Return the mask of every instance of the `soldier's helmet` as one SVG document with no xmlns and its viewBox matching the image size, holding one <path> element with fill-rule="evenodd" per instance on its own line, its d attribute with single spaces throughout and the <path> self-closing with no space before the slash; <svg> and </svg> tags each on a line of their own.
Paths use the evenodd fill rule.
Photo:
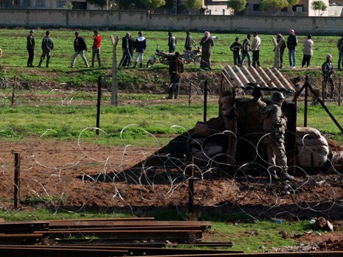
<svg viewBox="0 0 343 257">
<path fill-rule="evenodd" d="M 272 95 L 272 100 L 273 102 L 277 102 L 281 99 L 285 99 L 284 95 L 280 92 L 276 91 L 278 92 L 274 92 Z"/>
</svg>

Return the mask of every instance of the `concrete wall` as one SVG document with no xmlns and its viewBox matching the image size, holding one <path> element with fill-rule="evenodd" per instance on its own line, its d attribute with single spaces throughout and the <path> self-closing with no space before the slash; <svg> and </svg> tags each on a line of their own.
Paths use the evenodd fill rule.
<svg viewBox="0 0 343 257">
<path fill-rule="evenodd" d="M 174 15 L 152 14 L 145 12 L 98 11 L 80 10 L 60 10 L 4 9 L 0 9 L 0 27 L 28 27 L 33 28 L 38 27 L 61 28 L 59 27 L 71 28 L 80 27 L 92 29 L 95 28 L 105 28 L 119 30 L 123 29 L 140 30 L 183 30 L 200 31 L 209 30 L 213 32 L 239 32 L 244 33 L 254 31 L 273 34 L 289 30 L 289 28 L 294 28 L 298 33 L 310 33 L 313 35 L 326 34 L 341 35 L 343 32 L 343 24 L 340 17 L 297 17 L 283 16 L 271 17 L 253 16 L 245 17 L 247 16 L 205 15 Z"/>
</svg>

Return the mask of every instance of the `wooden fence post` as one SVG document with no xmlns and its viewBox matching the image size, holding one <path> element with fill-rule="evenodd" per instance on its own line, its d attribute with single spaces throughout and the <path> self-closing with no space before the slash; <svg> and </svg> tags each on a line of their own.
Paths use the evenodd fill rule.
<svg viewBox="0 0 343 257">
<path fill-rule="evenodd" d="M 117 106 L 118 106 L 118 92 L 117 94 L 118 88 L 118 74 L 117 55 L 117 46 L 119 39 L 119 38 L 117 35 L 115 39 L 112 35 L 111 37 L 111 39 L 113 46 L 113 53 L 112 72 L 112 85 L 111 104 Z"/>
</svg>

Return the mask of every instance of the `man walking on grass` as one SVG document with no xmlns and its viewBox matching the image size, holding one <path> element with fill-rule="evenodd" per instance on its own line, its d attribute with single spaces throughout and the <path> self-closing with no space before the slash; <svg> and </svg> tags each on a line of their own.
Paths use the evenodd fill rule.
<svg viewBox="0 0 343 257">
<path fill-rule="evenodd" d="M 88 66 L 89 68 L 88 62 L 85 56 L 84 51 L 88 51 L 86 43 L 83 37 L 79 36 L 79 33 L 77 32 L 75 32 L 74 47 L 75 52 L 72 59 L 71 66 L 72 67 L 74 67 L 75 62 L 78 55 L 82 55 L 81 56 L 87 68 Z"/>
<path fill-rule="evenodd" d="M 47 57 L 46 66 L 47 67 L 49 67 L 50 58 L 51 54 L 52 49 L 53 51 L 54 45 L 52 38 L 50 36 L 50 32 L 48 31 L 46 31 L 46 35 L 43 39 L 41 49 L 42 47 L 42 53 L 38 67 L 41 67 L 41 65 L 46 56 Z"/>
</svg>

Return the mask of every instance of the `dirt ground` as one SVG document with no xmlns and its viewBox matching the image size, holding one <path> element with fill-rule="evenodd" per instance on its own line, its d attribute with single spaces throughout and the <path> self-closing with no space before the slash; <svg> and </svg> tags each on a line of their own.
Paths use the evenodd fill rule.
<svg viewBox="0 0 343 257">
<path fill-rule="evenodd" d="M 192 198 L 194 213 L 217 215 L 222 217 L 226 215 L 244 214 L 257 219 L 278 219 L 290 221 L 301 219 L 309 220 L 314 217 L 324 217 L 332 223 L 336 231 L 340 230 L 343 214 L 342 210 L 343 198 L 342 175 L 334 170 L 314 172 L 297 169 L 296 181 L 286 182 L 273 179 L 266 170 L 252 170 L 244 166 L 219 169 L 216 165 L 196 166 L 187 160 L 179 159 L 171 159 L 163 155 L 157 155 L 160 165 L 147 165 L 144 161 L 151 155 L 156 154 L 157 148 L 130 146 L 105 146 L 79 141 L 51 141 L 33 138 L 12 142 L 0 142 L 1 179 L 0 208 L 10 210 L 13 206 L 15 159 L 15 153 L 20 154 L 20 208 L 24 210 L 41 205 L 47 206 L 57 211 L 65 210 L 79 212 L 86 209 L 98 209 L 116 211 L 130 211 L 135 215 L 145 215 L 146 211 L 158 208 L 171 208 L 185 211 L 189 210 Z M 317 241 L 318 250 L 338 249 L 343 250 L 342 232 L 326 234 L 319 235 L 315 233 L 300 235 L 301 240 Z M 195 188 L 190 199 L 190 186 L 193 182 Z M 342 150 L 332 141 L 331 149 Z"/>
<path fill-rule="evenodd" d="M 179 163 L 177 169 L 165 161 L 163 166 L 145 166 L 143 161 L 158 149 L 154 148 L 122 146 L 124 147 L 103 146 L 79 142 L 52 142 L 35 140 L 16 142 L 1 142 L 1 202 L 1 209 L 11 209 L 13 204 L 13 185 L 15 153 L 20 153 L 20 208 L 24 210 L 43 205 L 58 211 L 104 210 L 116 212 L 130 211 L 135 215 L 144 216 L 146 211 L 165 207 L 187 211 L 189 207 L 189 185 L 192 172 L 194 173 L 194 204 L 193 211 L 199 215 L 208 213 L 222 217 L 236 215 L 240 220 L 242 212 L 257 219 L 279 219 L 289 222 L 299 219 L 309 220 L 314 217 L 326 217 L 333 225 L 336 233 L 323 232 L 298 235 L 286 235 L 290 237 L 295 237 L 302 242 L 315 242 L 316 250 L 326 250 L 330 249 L 343 250 L 343 235 L 341 231 L 343 190 L 342 186 L 342 176 L 333 172 L 308 176 L 304 174 L 299 174 L 294 182 L 284 182 L 271 179 L 268 174 L 235 169 L 229 172 L 213 169 L 190 168 L 188 163 Z M 165 156 L 160 156 L 161 160 L 167 160 Z"/>
</svg>

